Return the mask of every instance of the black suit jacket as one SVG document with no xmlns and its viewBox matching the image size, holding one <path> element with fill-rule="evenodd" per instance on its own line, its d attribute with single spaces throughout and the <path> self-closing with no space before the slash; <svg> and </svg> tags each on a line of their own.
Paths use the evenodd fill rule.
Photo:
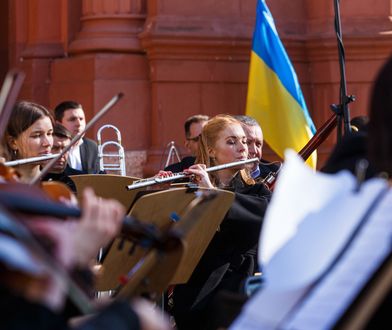
<svg viewBox="0 0 392 330">
<path fill-rule="evenodd" d="M 95 174 L 99 173 L 98 149 L 96 142 L 92 140 L 87 138 L 83 138 L 83 142 L 80 147 L 80 151 L 82 167 L 82 172 L 88 174 Z"/>
<path fill-rule="evenodd" d="M 184 157 L 180 162 L 172 164 L 164 168 L 165 171 L 170 171 L 173 173 L 178 173 L 183 171 L 193 165 L 194 165 L 195 161 L 195 157 L 191 156 L 187 156 L 189 157 Z"/>
</svg>

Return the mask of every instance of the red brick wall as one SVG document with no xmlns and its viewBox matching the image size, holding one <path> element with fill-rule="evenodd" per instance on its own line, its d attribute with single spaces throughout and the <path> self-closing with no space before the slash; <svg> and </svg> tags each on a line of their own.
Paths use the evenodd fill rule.
<svg viewBox="0 0 392 330">
<path fill-rule="evenodd" d="M 125 97 L 88 135 L 94 138 L 97 129 L 104 123 L 110 123 L 119 127 L 122 133 L 124 146 L 127 151 L 128 175 L 151 175 L 159 168 L 163 150 L 169 141 L 173 140 L 181 147 L 183 142 L 183 122 L 187 116 L 197 113 L 214 115 L 222 112 L 236 114 L 244 112 L 246 96 L 250 48 L 257 0 L 204 0 L 194 1 L 172 0 L 100 0 L 94 1 L 58 0 L 8 0 L 8 11 L 0 11 L 1 21 L 9 21 L 8 31 L 0 39 L 1 50 L 7 42 L 8 52 L 0 52 L 0 60 L 10 66 L 19 66 L 26 71 L 27 77 L 21 96 L 50 107 L 65 99 L 74 99 L 82 102 L 90 119 L 116 92 L 123 92 Z M 280 35 L 298 74 L 311 116 L 318 128 L 330 115 L 329 104 L 339 102 L 339 69 L 333 21 L 334 17 L 333 1 L 324 0 L 276 0 L 267 2 L 274 17 Z M 343 38 L 346 50 L 347 93 L 357 95 L 357 101 L 350 106 L 352 116 L 366 113 L 370 86 L 379 67 L 392 52 L 392 27 L 389 18 L 392 10 L 390 1 L 345 0 L 341 5 Z M 334 133 L 319 150 L 320 165 L 324 161 L 335 141 Z M 275 158 L 268 149 L 264 153 L 270 158 Z"/>
</svg>

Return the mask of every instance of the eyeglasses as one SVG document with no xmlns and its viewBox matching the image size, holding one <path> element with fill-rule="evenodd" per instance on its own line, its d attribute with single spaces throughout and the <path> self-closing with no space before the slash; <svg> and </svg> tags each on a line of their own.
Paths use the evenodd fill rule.
<svg viewBox="0 0 392 330">
<path fill-rule="evenodd" d="M 186 138 L 187 142 L 188 141 L 198 142 L 200 137 L 200 135 L 192 138 Z"/>
</svg>

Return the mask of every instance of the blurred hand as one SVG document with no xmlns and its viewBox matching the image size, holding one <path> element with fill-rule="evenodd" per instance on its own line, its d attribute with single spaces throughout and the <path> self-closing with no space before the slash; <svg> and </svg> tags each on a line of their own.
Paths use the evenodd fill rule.
<svg viewBox="0 0 392 330">
<path fill-rule="evenodd" d="M 171 330 L 172 328 L 169 321 L 168 317 L 164 314 L 151 303 L 144 299 L 139 298 L 131 301 L 131 306 L 138 316 L 142 330 Z"/>
</svg>

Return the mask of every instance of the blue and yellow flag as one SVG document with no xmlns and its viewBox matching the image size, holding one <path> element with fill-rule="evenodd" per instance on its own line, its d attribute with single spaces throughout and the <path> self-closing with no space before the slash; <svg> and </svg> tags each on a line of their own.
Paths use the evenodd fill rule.
<svg viewBox="0 0 392 330">
<path fill-rule="evenodd" d="M 247 101 L 246 114 L 258 120 L 262 128 L 265 140 L 276 153 L 283 158 L 284 149 L 291 148 L 298 152 L 306 145 L 315 132 L 315 127 L 309 115 L 299 84 L 296 74 L 277 32 L 273 18 L 264 0 L 258 0 L 256 21 L 251 54 Z M 307 162 L 315 169 L 316 163 L 316 152 Z"/>
</svg>

